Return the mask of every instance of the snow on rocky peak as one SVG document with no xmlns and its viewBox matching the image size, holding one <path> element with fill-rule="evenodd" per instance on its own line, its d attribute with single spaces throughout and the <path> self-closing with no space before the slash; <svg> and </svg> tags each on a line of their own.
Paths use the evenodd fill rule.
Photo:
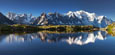
<svg viewBox="0 0 115 55">
<path fill-rule="evenodd" d="M 74 12 L 70 11 L 66 14 L 69 18 L 76 18 L 81 20 L 82 22 L 82 24 L 89 25 L 94 25 L 95 26 L 96 24 L 96 27 L 105 27 L 113 22 L 112 21 L 112 20 L 109 19 L 104 16 L 98 16 L 94 13 L 90 13 L 82 10 L 78 11 Z M 104 25 L 104 23 L 105 23 L 105 24 Z"/>
<path fill-rule="evenodd" d="M 98 16 L 97 20 L 98 18 L 98 23 L 102 23 L 101 22 L 105 16 Z"/>
<path fill-rule="evenodd" d="M 94 21 L 94 20 L 96 17 L 95 13 L 89 13 L 85 11 L 81 10 L 79 11 L 74 12 L 70 11 L 66 14 L 70 17 L 78 17 L 80 19 L 84 18 L 82 17 L 86 17 L 90 20 L 88 21 Z"/>
<path fill-rule="evenodd" d="M 18 24 L 30 24 L 32 19 L 33 19 L 33 18 L 32 14 L 18 14 L 10 12 L 8 12 L 7 17 L 11 20 Z M 36 18 L 35 16 L 34 18 Z"/>
</svg>

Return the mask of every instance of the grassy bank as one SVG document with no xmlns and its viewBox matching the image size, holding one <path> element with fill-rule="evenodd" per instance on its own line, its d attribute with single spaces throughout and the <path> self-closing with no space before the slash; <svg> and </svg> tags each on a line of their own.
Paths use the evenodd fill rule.
<svg viewBox="0 0 115 55">
<path fill-rule="evenodd" d="M 115 36 L 115 23 L 113 23 L 111 24 L 106 27 L 108 34 L 113 35 L 111 36 Z"/>
<path fill-rule="evenodd" d="M 35 26 L 23 25 L 16 24 L 14 25 L 8 25 L 0 24 L 0 34 L 4 34 L 15 33 L 30 33 L 40 31 L 42 29 L 39 29 L 39 28 Z"/>
<path fill-rule="evenodd" d="M 92 31 L 99 30 L 99 28 L 96 28 L 92 26 L 80 26 L 70 25 L 72 26 L 68 25 L 54 25 L 56 26 L 52 25 L 47 25 L 49 26 L 40 26 L 38 27 L 45 30 L 42 31 L 47 32 L 64 32 L 68 33 L 77 32 L 81 32 L 85 31 L 89 32 Z M 48 31 L 43 31 L 46 30 Z"/>
<path fill-rule="evenodd" d="M 54 25 L 42 26 L 38 26 L 24 25 L 17 24 L 13 25 L 6 25 L 0 24 L 0 34 L 5 33 L 25 33 L 38 32 L 42 32 L 55 33 L 68 33 L 81 32 L 91 32 L 97 30 L 99 30 L 99 28 L 96 28 L 92 26 L 79 26 L 71 25 L 73 26 L 67 25 Z"/>
</svg>

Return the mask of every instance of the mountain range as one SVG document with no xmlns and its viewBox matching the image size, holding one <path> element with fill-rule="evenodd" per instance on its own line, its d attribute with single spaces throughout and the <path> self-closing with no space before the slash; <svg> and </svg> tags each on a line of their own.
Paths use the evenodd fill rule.
<svg viewBox="0 0 115 55">
<path fill-rule="evenodd" d="M 82 10 L 78 11 L 74 11 L 76 12 L 69 11 L 68 13 L 62 14 L 55 12 L 56 13 L 51 13 L 45 14 L 47 13 L 43 13 L 38 17 L 32 16 L 32 14 L 27 15 L 29 14 L 18 14 L 10 12 L 6 15 L 6 16 L 1 13 L 0 14 L 0 23 L 3 24 L 20 24 L 35 25 L 92 25 L 96 27 L 105 27 L 113 22 L 113 21 L 105 16 L 98 16 L 94 13 L 90 13 Z"/>
</svg>

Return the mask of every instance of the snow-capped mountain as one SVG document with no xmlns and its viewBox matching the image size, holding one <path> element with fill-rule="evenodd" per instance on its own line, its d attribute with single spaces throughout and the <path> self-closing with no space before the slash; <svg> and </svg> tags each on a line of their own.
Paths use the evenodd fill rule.
<svg viewBox="0 0 115 55">
<path fill-rule="evenodd" d="M 8 18 L 18 24 L 30 24 L 37 18 L 33 16 L 32 15 L 32 14 L 27 15 L 29 14 L 18 14 L 10 12 L 7 14 L 7 16 Z"/>
<path fill-rule="evenodd" d="M 81 23 L 85 25 L 92 25 L 98 27 L 105 27 L 113 22 L 111 21 L 113 20 L 106 18 L 108 17 L 102 16 L 98 16 L 94 13 L 89 13 L 85 11 L 81 10 L 80 11 L 72 12 L 71 11 L 67 13 L 67 17 L 68 16 L 71 18 L 77 18 L 81 20 L 82 22 Z"/>
<path fill-rule="evenodd" d="M 35 25 L 46 25 L 48 23 L 47 16 L 45 13 L 42 13 L 41 16 L 36 19 L 33 23 Z"/>
<path fill-rule="evenodd" d="M 80 11 L 76 11 L 76 12 L 69 11 L 69 12 L 65 14 L 61 14 L 56 12 L 55 13 L 51 13 L 45 14 L 47 13 L 42 13 L 41 16 L 40 16 L 36 18 L 37 17 L 32 16 L 32 14 L 29 15 L 25 14 L 18 14 L 9 12 L 7 15 L 8 18 L 14 22 L 18 24 L 26 24 L 41 25 L 92 25 L 96 27 L 105 27 L 113 22 L 110 18 L 109 20 L 106 16 L 98 16 L 94 13 L 91 13 L 81 10 Z"/>
<path fill-rule="evenodd" d="M 112 20 L 107 18 L 104 16 L 98 16 L 94 13 L 91 13 L 81 10 L 79 11 L 74 12 L 70 11 L 64 15 L 63 14 L 55 13 L 49 13 L 48 15 L 44 13 L 44 16 L 43 14 L 35 20 L 34 24 L 39 25 L 92 25 L 96 27 L 105 27 L 113 22 L 112 21 Z"/>
<path fill-rule="evenodd" d="M 8 25 L 14 24 L 14 22 L 10 20 L 4 15 L 1 13 L 0 14 L 0 24 L 10 24 Z"/>
</svg>

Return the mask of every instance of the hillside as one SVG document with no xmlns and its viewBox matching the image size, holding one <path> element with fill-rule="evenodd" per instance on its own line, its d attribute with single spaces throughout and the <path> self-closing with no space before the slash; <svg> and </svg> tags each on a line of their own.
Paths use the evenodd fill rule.
<svg viewBox="0 0 115 55">
<path fill-rule="evenodd" d="M 108 34 L 112 34 L 110 35 L 115 36 L 115 23 L 111 23 L 113 24 L 108 25 L 106 28 L 108 32 Z"/>
</svg>

